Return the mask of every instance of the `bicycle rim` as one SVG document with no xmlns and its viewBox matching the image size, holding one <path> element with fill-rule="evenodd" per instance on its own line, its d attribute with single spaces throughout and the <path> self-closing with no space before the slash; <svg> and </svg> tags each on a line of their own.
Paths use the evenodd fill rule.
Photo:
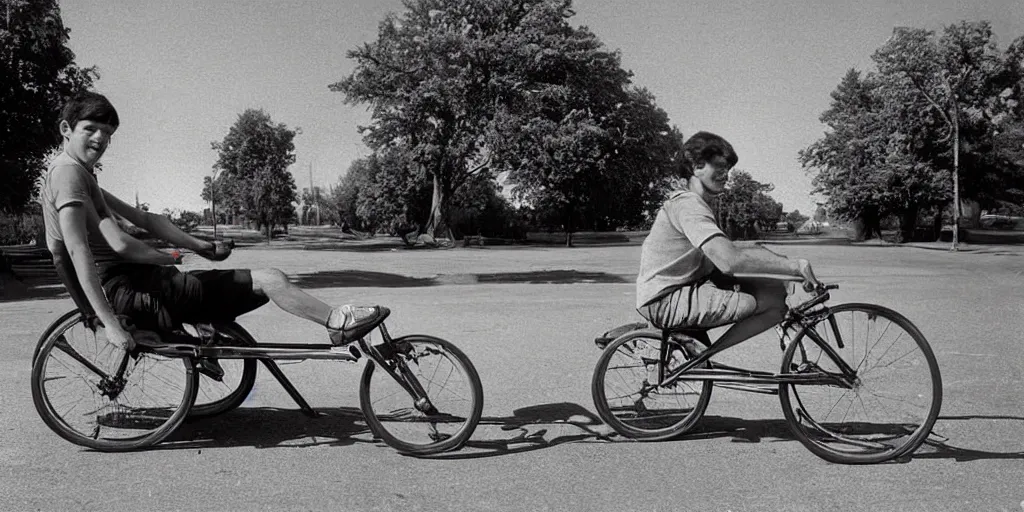
<svg viewBox="0 0 1024 512">
<path fill-rule="evenodd" d="M 933 352 L 924 337 L 908 319 L 889 309 L 869 304 L 845 304 L 830 309 L 835 329 L 826 317 L 811 327 L 856 373 L 856 380 L 851 388 L 835 385 L 780 385 L 780 398 L 787 421 L 797 438 L 811 451 L 826 460 L 838 463 L 875 463 L 893 459 L 913 451 L 926 439 L 938 415 L 942 398 L 941 378 Z M 839 365 L 804 331 L 797 335 L 783 355 L 782 373 L 839 373 Z M 839 338 L 844 343 L 844 348 L 837 347 Z"/>
<path fill-rule="evenodd" d="M 709 381 L 678 380 L 666 386 L 657 386 L 660 349 L 663 342 L 660 333 L 649 331 L 633 331 L 615 340 L 606 347 L 596 365 L 592 382 L 592 393 L 595 406 L 601 419 L 624 437 L 646 440 L 661 440 L 676 437 L 691 429 L 705 413 L 714 385 Z M 669 355 L 669 368 L 666 373 L 682 364 L 686 359 L 680 347 L 673 343 Z"/>
<path fill-rule="evenodd" d="M 225 372 L 223 379 L 219 381 L 199 372 L 199 385 L 195 402 L 189 412 L 189 418 L 199 418 L 221 414 L 237 408 L 246 400 L 253 388 L 256 377 L 258 360 L 254 359 L 219 359 L 218 362 Z M 236 323 L 214 325 L 217 337 L 214 344 L 241 346 L 254 346 L 256 342 L 249 333 Z M 185 326 L 193 336 L 198 335 L 193 327 Z"/>
<path fill-rule="evenodd" d="M 425 455 L 456 449 L 468 440 L 480 419 L 483 405 L 483 393 L 478 374 L 470 361 L 461 351 L 445 340 L 428 336 L 414 335 L 393 340 L 396 355 L 387 361 L 390 369 L 401 375 L 411 376 L 425 392 L 433 409 L 418 407 L 412 395 L 384 368 L 371 361 L 364 370 L 360 391 L 360 404 L 371 430 L 387 444 L 404 453 Z"/>
<path fill-rule="evenodd" d="M 70 318 L 53 330 L 49 338 L 43 341 L 32 374 L 33 401 L 44 422 L 60 436 L 76 444 L 104 451 L 121 451 L 137 449 L 157 443 L 171 433 L 184 419 L 196 394 L 196 383 L 190 359 L 170 358 L 150 353 L 140 353 L 137 357 L 127 357 L 123 350 L 108 343 L 101 329 L 94 332 L 85 325 L 79 316 Z M 115 379 L 119 366 L 127 358 L 121 381 Z"/>
</svg>

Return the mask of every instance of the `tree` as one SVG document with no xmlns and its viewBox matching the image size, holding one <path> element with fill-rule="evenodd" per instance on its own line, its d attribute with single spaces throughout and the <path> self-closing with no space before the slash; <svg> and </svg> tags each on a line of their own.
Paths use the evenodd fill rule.
<svg viewBox="0 0 1024 512">
<path fill-rule="evenodd" d="M 774 189 L 774 185 L 761 183 L 753 179 L 749 172 L 737 169 L 731 172 L 727 189 L 714 200 L 719 225 L 730 239 L 757 239 L 758 231 L 772 231 L 782 214 L 782 205 L 767 194 Z"/>
<path fill-rule="evenodd" d="M 294 138 L 299 131 L 289 129 L 283 124 L 274 124 L 268 114 L 261 110 L 248 109 L 240 115 L 222 142 L 212 142 L 212 148 L 218 152 L 218 159 L 213 168 L 222 172 L 218 180 L 223 180 L 223 192 L 228 198 L 226 202 L 231 206 L 242 209 L 248 218 L 264 229 L 269 243 L 275 226 L 286 225 L 295 216 L 296 187 L 294 178 L 287 168 L 295 161 Z"/>
<path fill-rule="evenodd" d="M 945 27 L 941 37 L 936 39 L 933 32 L 914 28 L 897 28 L 888 42 L 872 55 L 880 74 L 897 87 L 909 83 L 911 89 L 924 100 L 923 111 L 937 117 L 938 124 L 946 131 L 933 139 L 941 146 L 933 149 L 927 144 L 908 152 L 917 153 L 915 160 L 940 168 L 950 169 L 952 184 L 953 224 L 960 227 L 961 191 L 969 198 L 983 199 L 987 196 L 984 184 L 990 170 L 983 164 L 995 128 L 1005 113 L 999 100 L 1013 80 L 1013 70 L 997 49 L 989 22 L 961 22 Z M 953 250 L 958 246 L 958 229 L 953 229 Z M 923 159 L 920 149 L 931 150 Z M 962 163 L 969 164 L 962 170 Z"/>
<path fill-rule="evenodd" d="M 44 168 L 46 156 L 59 147 L 61 140 L 57 127 L 60 109 L 71 96 L 90 87 L 98 75 L 94 67 L 80 68 L 74 62 L 75 56 L 67 46 L 70 30 L 64 27 L 56 0 L 0 0 L 0 184 L 0 212 L 16 212 L 22 210 L 35 193 L 37 180 Z"/>
<path fill-rule="evenodd" d="M 899 241 L 912 237 L 920 211 L 935 210 L 937 226 L 941 223 L 942 206 L 952 202 L 957 226 L 962 196 L 989 206 L 1021 196 L 1021 169 L 999 152 L 997 140 L 1013 122 L 1021 74 L 1020 65 L 1013 66 L 1015 46 L 1003 56 L 996 49 L 988 23 L 961 23 L 947 26 L 939 39 L 927 30 L 900 28 L 872 57 L 879 71 L 863 76 L 851 69 L 832 94 L 833 102 L 820 119 L 831 129 L 822 137 L 800 153 L 803 166 L 816 172 L 814 192 L 828 195 L 828 210 L 839 218 L 855 220 L 858 240 L 878 232 L 881 218 L 895 215 L 900 221 Z M 954 249 L 958 242 L 954 231 Z"/>
<path fill-rule="evenodd" d="M 606 50 L 588 29 L 571 27 L 566 20 L 573 15 L 569 0 L 410 0 L 402 16 L 390 15 L 380 25 L 378 39 L 347 54 L 357 62 L 354 73 L 329 88 L 345 93 L 347 103 L 369 103 L 373 124 L 361 128 L 366 143 L 376 151 L 398 152 L 408 167 L 384 167 L 400 175 L 427 182 L 433 195 L 424 230 L 438 236 L 448 232 L 448 216 L 460 189 L 480 174 L 492 179 L 498 169 L 516 172 L 521 194 L 535 196 L 533 207 L 562 209 L 565 219 L 609 217 L 582 210 L 592 205 L 605 205 L 621 218 L 627 210 L 636 218 L 636 203 L 649 203 L 660 189 L 651 192 L 648 174 L 664 168 L 651 159 L 667 160 L 672 151 L 647 148 L 672 133 L 664 113 L 654 108 L 652 96 L 640 89 L 628 91 L 629 73 L 621 69 L 617 53 Z M 547 164 L 523 169 L 520 163 L 529 163 L 540 144 L 546 144 Z M 560 173 L 543 184 L 544 168 Z M 561 192 L 539 195 L 540 188 L 552 186 Z"/>
<path fill-rule="evenodd" d="M 786 222 L 789 227 L 789 231 L 794 231 L 792 230 L 797 229 L 810 219 L 808 216 L 804 215 L 798 210 L 794 210 L 794 211 L 784 214 L 784 222 Z"/>
</svg>

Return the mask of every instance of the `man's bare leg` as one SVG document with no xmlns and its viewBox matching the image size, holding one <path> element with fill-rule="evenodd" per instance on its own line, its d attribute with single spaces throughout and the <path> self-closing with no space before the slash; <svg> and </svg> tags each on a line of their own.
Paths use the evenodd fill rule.
<svg viewBox="0 0 1024 512">
<path fill-rule="evenodd" d="M 752 315 L 734 324 L 715 341 L 714 345 L 723 349 L 730 347 L 764 332 L 779 323 L 783 318 L 787 307 L 786 302 L 787 292 L 784 283 L 776 280 L 757 279 L 741 280 L 742 291 L 753 295 L 756 302 L 756 309 Z"/>
<path fill-rule="evenodd" d="M 304 291 L 290 282 L 285 274 L 277 268 L 251 270 L 254 291 L 265 295 L 283 310 L 297 316 L 317 323 L 328 327 L 328 322 L 334 308 Z"/>
</svg>

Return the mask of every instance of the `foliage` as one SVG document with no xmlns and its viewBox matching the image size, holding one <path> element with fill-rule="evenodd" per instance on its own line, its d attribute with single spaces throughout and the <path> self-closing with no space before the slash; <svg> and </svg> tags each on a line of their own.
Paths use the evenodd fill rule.
<svg viewBox="0 0 1024 512">
<path fill-rule="evenodd" d="M 0 212 L 0 246 L 28 244 L 35 240 L 38 244 L 42 241 L 37 239 L 43 231 L 43 220 L 41 215 L 37 212 L 33 213 L 11 214 Z"/>
<path fill-rule="evenodd" d="M 814 172 L 814 192 L 828 195 L 828 210 L 839 219 L 856 220 L 864 236 L 879 231 L 881 219 L 892 215 L 900 219 L 901 238 L 905 239 L 913 233 L 920 211 L 935 210 L 953 200 L 955 180 L 962 195 L 988 206 L 1024 199 L 1021 167 L 1006 150 L 1024 141 L 1024 137 L 1010 129 L 1020 118 L 1021 69 L 1018 41 L 1004 55 L 998 52 L 988 22 L 963 22 L 946 27 L 940 37 L 924 29 L 900 28 L 872 57 L 878 70 L 864 75 L 851 68 L 832 95 L 832 103 L 820 118 L 829 128 L 824 137 L 800 152 L 803 165 Z"/>
<path fill-rule="evenodd" d="M 731 172 L 727 190 L 714 200 L 718 224 L 730 239 L 756 239 L 759 232 L 774 230 L 783 213 L 782 205 L 767 194 L 774 189 L 774 185 L 761 183 L 753 179 L 747 171 L 735 169 Z"/>
<path fill-rule="evenodd" d="M 803 214 L 799 210 L 795 210 L 784 214 L 784 221 L 795 227 L 798 227 L 802 225 L 811 218 Z"/>
<path fill-rule="evenodd" d="M 0 184 L 0 211 L 17 212 L 23 210 L 36 191 L 36 183 L 44 168 L 47 156 L 60 146 L 61 138 L 57 128 L 60 110 L 66 100 L 78 92 L 89 88 L 98 75 L 95 68 L 80 68 L 74 63 L 75 56 L 67 46 L 70 31 L 64 27 L 56 0 L 0 0 Z"/>
<path fill-rule="evenodd" d="M 333 203 L 330 192 L 323 191 L 323 187 L 318 186 L 314 186 L 312 191 L 308 188 L 303 188 L 301 194 L 301 201 L 297 213 L 300 224 L 313 225 L 337 224 L 339 220 L 338 210 Z"/>
<path fill-rule="evenodd" d="M 168 217 L 173 224 L 184 232 L 189 233 L 195 230 L 203 222 L 203 215 L 197 212 L 184 210 L 181 211 L 166 209 L 162 212 L 164 216 Z"/>
<path fill-rule="evenodd" d="M 432 193 L 424 230 L 436 236 L 446 233 L 450 211 L 458 205 L 459 190 L 480 175 L 492 180 L 497 171 L 508 171 L 521 199 L 535 208 L 564 212 L 564 223 L 571 231 L 577 217 L 597 225 L 634 221 L 659 198 L 661 190 L 650 176 L 662 173 L 678 137 L 647 91 L 629 88 L 629 73 L 620 68 L 618 53 L 605 50 L 598 39 L 585 28 L 572 28 L 566 20 L 573 15 L 569 0 L 409 0 L 402 15 L 389 15 L 380 25 L 377 40 L 347 54 L 357 62 L 353 73 L 330 88 L 345 93 L 347 102 L 369 104 L 373 124 L 361 128 L 366 143 L 383 157 L 403 164 L 380 169 L 420 183 L 405 191 L 418 196 L 420 187 L 427 186 Z M 384 215 L 409 215 L 412 210 Z"/>
<path fill-rule="evenodd" d="M 274 124 L 268 114 L 261 110 L 247 109 L 230 129 L 222 142 L 214 142 L 211 147 L 218 152 L 218 159 L 213 168 L 222 171 L 216 180 L 207 181 L 208 186 L 216 183 L 216 188 L 224 194 L 224 202 L 228 208 L 242 213 L 259 227 L 265 228 L 268 243 L 276 226 L 286 226 L 295 216 L 296 187 L 294 178 L 287 168 L 295 161 L 294 138 L 299 131 L 287 128 L 284 124 Z M 205 199 L 210 197 L 208 190 Z"/>
</svg>

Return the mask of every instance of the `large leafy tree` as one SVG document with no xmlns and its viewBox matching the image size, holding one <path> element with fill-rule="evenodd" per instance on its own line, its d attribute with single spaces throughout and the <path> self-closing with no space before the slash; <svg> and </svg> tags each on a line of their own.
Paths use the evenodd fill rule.
<svg viewBox="0 0 1024 512">
<path fill-rule="evenodd" d="M 266 112 L 256 109 L 248 109 L 241 114 L 222 141 L 212 143 L 212 148 L 218 152 L 218 159 L 213 168 L 221 173 L 217 181 L 226 197 L 225 202 L 232 207 L 239 209 L 259 227 L 264 228 L 269 242 L 275 226 L 285 226 L 295 216 L 296 187 L 294 178 L 287 168 L 295 161 L 294 138 L 298 132 L 282 124 L 275 124 Z"/>
<path fill-rule="evenodd" d="M 402 16 L 390 15 L 381 23 L 377 40 L 349 53 L 357 62 L 356 71 L 330 88 L 345 93 L 347 102 L 370 104 L 373 123 L 362 129 L 366 143 L 376 151 L 400 152 L 410 169 L 393 169 L 399 176 L 427 182 L 433 195 L 424 230 L 433 234 L 446 233 L 449 213 L 461 196 L 457 191 L 480 175 L 491 177 L 499 170 L 507 171 L 520 196 L 534 207 L 563 212 L 570 232 L 575 218 L 589 219 L 593 224 L 638 215 L 653 194 L 647 175 L 664 167 L 650 162 L 652 153 L 662 160 L 673 151 L 648 147 L 671 132 L 665 114 L 653 106 L 653 98 L 645 91 L 628 89 L 629 73 L 621 68 L 617 53 L 605 50 L 595 36 L 586 29 L 571 27 L 567 21 L 573 14 L 569 0 L 409 0 Z M 609 210 L 594 214 L 596 206 Z"/>
<path fill-rule="evenodd" d="M 758 182 L 747 171 L 736 169 L 730 173 L 728 189 L 716 198 L 714 202 L 718 224 L 731 239 L 755 239 L 759 232 L 774 230 L 776 225 L 783 216 L 783 205 L 768 195 L 775 187 L 771 184 Z"/>
<path fill-rule="evenodd" d="M 75 63 L 75 56 L 67 46 L 70 30 L 64 27 L 56 0 L 0 0 L 0 184 L 0 211 L 13 212 L 22 210 L 35 193 L 37 180 L 44 168 L 47 155 L 58 147 L 61 141 L 57 126 L 60 108 L 68 98 L 89 87 L 98 76 L 94 68 L 80 68 Z"/>
<path fill-rule="evenodd" d="M 952 202 L 955 220 L 959 215 L 960 195 L 990 207 L 1020 196 L 1020 170 L 1000 150 L 1000 140 L 1012 137 L 1004 126 L 1012 126 L 1017 116 L 1014 109 L 1021 74 L 1012 57 L 1015 46 L 1006 55 L 998 53 L 988 23 L 961 23 L 946 27 L 941 37 L 923 29 L 901 28 L 872 56 L 878 70 L 863 77 L 852 69 L 833 93 L 833 103 L 820 119 L 831 129 L 824 136 L 800 153 L 803 165 L 817 171 L 814 181 L 817 192 L 828 194 L 830 211 L 838 217 L 859 220 L 859 237 L 876 231 L 879 218 L 890 215 L 899 217 L 902 240 L 911 236 L 920 212 L 929 209 L 936 211 L 936 221 L 941 220 L 941 207 Z"/>
</svg>

